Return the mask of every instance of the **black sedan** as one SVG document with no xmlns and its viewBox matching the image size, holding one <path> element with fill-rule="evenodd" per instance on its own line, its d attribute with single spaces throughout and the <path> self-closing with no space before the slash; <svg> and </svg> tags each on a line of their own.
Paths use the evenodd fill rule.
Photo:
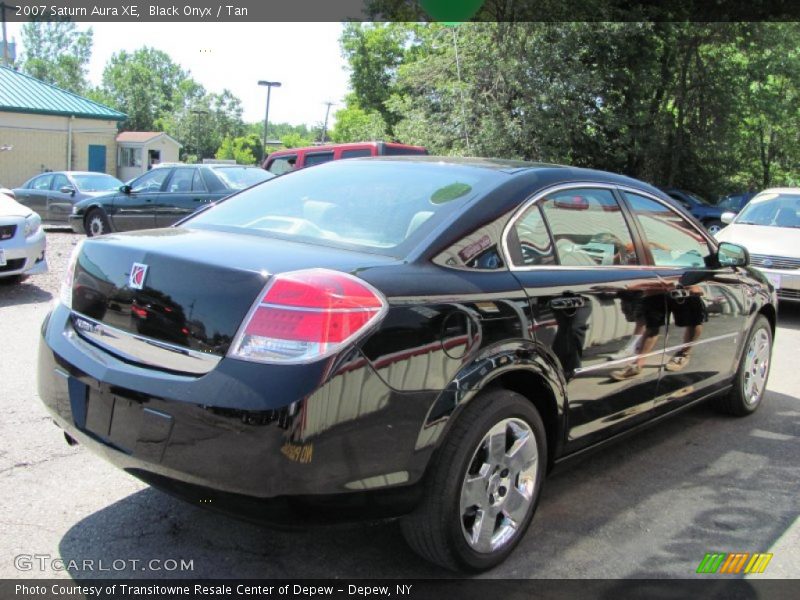
<svg viewBox="0 0 800 600">
<path fill-rule="evenodd" d="M 201 164 L 157 167 L 121 186 L 116 192 L 97 197 L 88 198 L 75 204 L 68 221 L 75 232 L 84 233 L 91 237 L 108 233 L 170 226 L 207 204 L 218 200 L 238 191 L 273 178 L 273 174 L 256 167 L 221 164 Z"/>
<path fill-rule="evenodd" d="M 136 477 L 195 503 L 275 522 L 403 516 L 402 528 L 411 546 L 429 560 L 452 569 L 480 571 L 498 564 L 514 549 L 530 523 L 548 471 L 557 464 L 663 416 L 710 398 L 729 415 L 750 415 L 761 405 L 768 376 L 776 317 L 775 292 L 738 245 L 716 242 L 656 189 L 633 179 L 596 171 L 509 161 L 404 157 L 340 161 L 292 173 L 240 193 L 170 228 L 87 239 L 71 258 L 63 295 L 45 321 L 39 359 L 39 394 L 70 443 L 81 442 Z"/>
</svg>

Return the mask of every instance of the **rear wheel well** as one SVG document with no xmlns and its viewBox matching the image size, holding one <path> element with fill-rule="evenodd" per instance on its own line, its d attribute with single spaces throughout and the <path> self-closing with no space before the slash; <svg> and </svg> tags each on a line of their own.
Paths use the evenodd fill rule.
<svg viewBox="0 0 800 600">
<path fill-rule="evenodd" d="M 548 449 L 548 469 L 553 465 L 559 432 L 557 403 L 552 389 L 543 378 L 533 373 L 521 370 L 517 370 L 505 373 L 492 380 L 489 385 L 504 388 L 515 392 L 527 398 L 537 409 L 545 427 Z"/>
</svg>

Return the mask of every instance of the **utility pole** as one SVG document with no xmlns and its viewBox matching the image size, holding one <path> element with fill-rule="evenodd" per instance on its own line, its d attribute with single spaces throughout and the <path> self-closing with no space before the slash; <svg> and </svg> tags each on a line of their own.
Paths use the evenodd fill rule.
<svg viewBox="0 0 800 600">
<path fill-rule="evenodd" d="M 4 3 L 6 2 L 0 2 L 0 18 L 2 21 L 2 33 L 3 55 L 3 65 L 7 67 L 9 66 L 9 57 L 7 36 L 6 23 L 6 8 L 17 8 L 14 6 L 9 6 Z"/>
<path fill-rule="evenodd" d="M 321 143 L 325 143 L 326 139 L 327 127 L 329 116 L 330 108 L 335 103 L 328 101 L 324 103 L 326 106 L 326 112 L 322 131 L 321 136 Z"/>
<path fill-rule="evenodd" d="M 261 159 L 262 164 L 267 154 L 267 139 L 268 121 L 271 91 L 272 87 L 281 87 L 281 83 L 262 80 L 258 81 L 258 86 L 267 86 L 267 93 L 266 106 L 263 136 L 263 143 Z"/>
</svg>

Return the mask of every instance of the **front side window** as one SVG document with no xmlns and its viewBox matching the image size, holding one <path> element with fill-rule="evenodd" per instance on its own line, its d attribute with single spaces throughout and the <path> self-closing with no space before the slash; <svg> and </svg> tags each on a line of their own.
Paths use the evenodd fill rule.
<svg viewBox="0 0 800 600">
<path fill-rule="evenodd" d="M 56 191 L 60 191 L 64 187 L 72 187 L 69 181 L 65 175 L 61 174 L 57 174 L 53 176 L 52 189 Z"/>
<path fill-rule="evenodd" d="M 645 247 L 652 257 L 653 263 L 657 266 L 690 268 L 706 266 L 705 260 L 711 253 L 708 243 L 701 233 L 677 212 L 656 201 L 641 195 L 625 191 L 625 196 L 642 228 L 645 236 Z"/>
<path fill-rule="evenodd" d="M 638 261 L 631 234 L 621 208 L 612 192 L 608 189 L 578 188 L 558 191 L 547 195 L 538 202 L 551 231 L 559 264 L 567 266 L 582 266 L 637 265 Z"/>
<path fill-rule="evenodd" d="M 143 175 L 134 181 L 131 185 L 131 192 L 156 192 L 160 191 L 167 177 L 170 173 L 172 169 L 162 168 L 156 168 Z"/>
<path fill-rule="evenodd" d="M 49 190 L 51 185 L 52 175 L 44 175 L 33 180 L 30 187 L 31 189 L 40 190 Z"/>
</svg>

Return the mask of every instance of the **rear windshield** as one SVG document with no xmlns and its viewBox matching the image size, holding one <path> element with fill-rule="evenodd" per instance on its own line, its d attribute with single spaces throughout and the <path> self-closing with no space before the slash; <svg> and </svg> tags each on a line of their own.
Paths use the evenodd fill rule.
<svg viewBox="0 0 800 600">
<path fill-rule="evenodd" d="M 99 174 L 98 175 L 90 174 L 73 174 L 73 178 L 79 190 L 85 192 L 108 191 L 113 191 L 118 189 L 122 185 L 121 181 L 111 176 Z"/>
<path fill-rule="evenodd" d="M 225 183 L 229 189 L 240 190 L 272 178 L 273 174 L 260 168 L 254 167 L 227 167 L 213 170 Z"/>
<path fill-rule="evenodd" d="M 406 163 L 375 161 L 335 161 L 324 165 L 291 173 L 233 196 L 187 221 L 184 227 L 242 231 L 298 241 L 353 249 L 402 258 L 413 245 L 437 225 L 455 214 L 502 175 L 497 172 L 470 167 L 429 163 Z"/>
</svg>

